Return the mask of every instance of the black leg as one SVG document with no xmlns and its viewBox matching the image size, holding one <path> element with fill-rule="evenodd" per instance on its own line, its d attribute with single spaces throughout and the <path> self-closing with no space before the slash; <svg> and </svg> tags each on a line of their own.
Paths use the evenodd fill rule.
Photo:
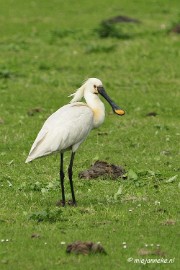
<svg viewBox="0 0 180 270">
<path fill-rule="evenodd" d="M 73 164 L 75 153 L 76 152 L 72 152 L 71 157 L 70 163 L 68 169 L 68 174 L 70 183 L 72 198 L 72 204 L 75 205 L 76 205 L 76 203 L 74 191 L 73 185 L 72 174 L 73 176 L 72 170 Z"/>
<path fill-rule="evenodd" d="M 64 178 L 63 163 L 63 153 L 59 154 L 61 155 L 60 166 L 60 179 L 61 185 L 62 197 L 62 201 L 61 202 L 62 206 L 65 206 L 65 199 L 64 184 Z"/>
</svg>

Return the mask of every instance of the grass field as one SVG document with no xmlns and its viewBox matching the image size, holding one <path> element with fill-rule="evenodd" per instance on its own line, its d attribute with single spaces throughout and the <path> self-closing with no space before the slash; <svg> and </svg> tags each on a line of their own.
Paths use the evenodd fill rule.
<svg viewBox="0 0 180 270">
<path fill-rule="evenodd" d="M 180 5 L 178 0 L 136 1 L 115 0 L 83 1 L 44 1 L 0 0 L 0 158 L 0 269 L 22 270 L 87 269 L 167 269 L 180 269 L 179 212 L 179 140 L 180 136 L 179 123 L 180 54 L 179 45 L 179 35 L 168 31 L 180 20 L 179 13 Z M 45 119 L 60 107 L 69 102 L 68 96 L 76 90 L 87 77 L 96 77 L 101 79 L 109 95 L 127 112 L 123 118 L 113 114 L 110 107 L 106 104 L 106 121 L 98 130 L 92 131 L 85 143 L 81 146 L 76 156 L 74 167 L 74 183 L 78 206 L 61 208 L 56 207 L 56 202 L 60 197 L 61 193 L 58 186 L 59 156 L 55 155 L 40 159 L 30 164 L 24 163 L 33 142 Z M 97 160 L 104 160 L 111 163 L 123 166 L 127 172 L 127 180 L 113 180 L 109 179 L 83 180 L 78 178 L 78 173 L 90 167 Z M 66 254 L 66 245 L 77 240 L 101 242 L 108 255 L 96 254 L 86 256 L 82 255 Z M 121 23 L 113 25 L 106 38 L 101 37 L 102 30 L 100 22 L 118 15 L 122 15 L 138 19 L 142 23 Z M 69 184 L 66 177 L 66 192 L 70 199 Z M 66 170 L 69 162 L 69 152 L 65 158 Z M 147 116 L 150 112 L 157 116 Z M 157 262 L 149 259 L 162 260 Z"/>
</svg>

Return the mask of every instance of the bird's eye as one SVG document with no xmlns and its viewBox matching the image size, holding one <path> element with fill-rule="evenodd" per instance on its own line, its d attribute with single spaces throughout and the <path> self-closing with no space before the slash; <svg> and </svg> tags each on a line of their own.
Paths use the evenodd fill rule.
<svg viewBox="0 0 180 270">
<path fill-rule="evenodd" d="M 94 87 L 95 90 L 97 88 L 95 84 Z"/>
</svg>

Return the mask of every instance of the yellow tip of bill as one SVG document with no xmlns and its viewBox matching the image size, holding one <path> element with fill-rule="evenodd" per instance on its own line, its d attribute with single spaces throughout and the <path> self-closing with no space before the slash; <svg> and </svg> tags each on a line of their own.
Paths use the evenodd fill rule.
<svg viewBox="0 0 180 270">
<path fill-rule="evenodd" d="M 121 115 L 121 116 L 125 114 L 125 111 L 120 109 L 116 109 L 115 112 L 116 114 Z"/>
</svg>

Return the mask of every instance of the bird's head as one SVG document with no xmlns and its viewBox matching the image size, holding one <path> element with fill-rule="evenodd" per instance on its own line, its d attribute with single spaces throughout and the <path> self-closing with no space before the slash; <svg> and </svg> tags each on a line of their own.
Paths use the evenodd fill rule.
<svg viewBox="0 0 180 270">
<path fill-rule="evenodd" d="M 85 85 L 85 90 L 92 93 L 93 94 L 99 94 L 98 88 L 99 89 L 103 87 L 102 81 L 96 78 L 90 78 L 85 82 L 84 87 Z"/>
<path fill-rule="evenodd" d="M 71 103 L 76 102 L 81 100 L 84 95 L 84 92 L 87 91 L 93 94 L 97 95 L 99 94 L 105 98 L 112 108 L 114 113 L 115 113 L 122 116 L 123 115 L 125 114 L 124 110 L 123 110 L 117 105 L 112 100 L 108 95 L 105 90 L 101 81 L 102 80 L 100 80 L 96 78 L 89 78 L 75 93 L 71 95 L 73 98 L 71 101 Z"/>
</svg>

